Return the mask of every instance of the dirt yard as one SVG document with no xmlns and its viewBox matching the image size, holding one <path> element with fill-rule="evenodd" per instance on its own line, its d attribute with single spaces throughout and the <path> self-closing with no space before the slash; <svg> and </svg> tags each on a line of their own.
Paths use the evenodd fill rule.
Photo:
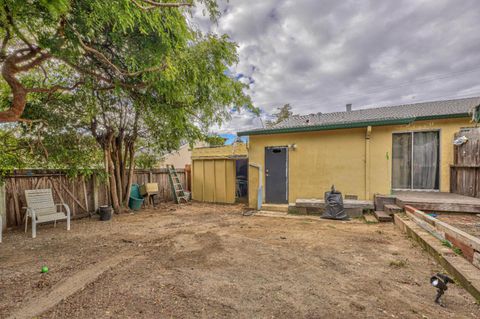
<svg viewBox="0 0 480 319">
<path fill-rule="evenodd" d="M 480 238 L 480 214 L 463 214 L 454 213 L 450 214 L 439 214 L 436 218 L 449 224 L 476 237 Z"/>
<path fill-rule="evenodd" d="M 37 239 L 28 238 L 20 231 L 7 233 L 0 247 L 0 318 L 7 318 L 32 306 L 43 309 L 48 303 L 45 297 L 82 285 L 82 279 L 100 269 L 101 274 L 85 287 L 41 314 L 39 318 L 190 318 L 194 317 L 213 318 L 436 318 L 479 318 L 480 307 L 466 291 L 457 285 L 451 285 L 445 296 L 446 309 L 433 304 L 435 292 L 428 282 L 431 275 L 442 270 L 437 263 L 391 224 L 367 224 L 358 220 L 343 222 L 242 216 L 242 206 L 218 206 L 202 204 L 181 205 L 166 205 L 158 209 L 117 216 L 110 223 L 87 219 L 74 221 L 70 233 L 65 231 L 64 224 L 39 226 Z M 48 274 L 40 274 L 40 268 L 46 264 L 50 270 Z"/>
</svg>

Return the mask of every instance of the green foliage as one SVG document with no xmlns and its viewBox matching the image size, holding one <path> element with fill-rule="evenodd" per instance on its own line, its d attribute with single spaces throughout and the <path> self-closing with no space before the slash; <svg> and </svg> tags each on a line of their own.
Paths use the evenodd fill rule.
<svg viewBox="0 0 480 319">
<path fill-rule="evenodd" d="M 78 85 L 73 90 L 29 93 L 23 118 L 34 121 L 28 124 L 20 124 L 17 128 L 21 138 L 37 147 L 28 153 L 28 159 L 10 163 L 8 167 L 23 167 L 27 165 L 67 169 L 73 174 L 97 167 L 104 161 L 92 130 L 93 123 L 101 123 L 98 129 L 101 133 L 112 128 L 119 137 L 126 121 L 138 115 L 139 128 L 132 138 L 146 142 L 136 148 L 148 146 L 154 152 L 137 152 L 137 167 L 151 165 L 155 159 L 153 154 L 159 154 L 176 149 L 184 142 L 193 143 L 206 138 L 212 125 L 221 123 L 229 118 L 231 110 L 246 108 L 258 113 L 244 92 L 246 86 L 229 75 L 230 67 L 238 62 L 237 47 L 228 37 L 202 33 L 189 24 L 185 14 L 189 9 L 168 8 L 143 10 L 130 0 L 47 0 L 29 1 L 25 6 L 25 0 L 0 0 L 0 37 L 5 37 L 7 28 L 12 34 L 9 51 L 30 43 L 53 56 L 42 64 L 43 68 L 35 67 L 21 74 L 19 78 L 24 86 L 30 88 L 50 88 L 56 85 L 69 86 Z M 206 14 L 214 21 L 220 15 L 215 0 L 190 1 L 186 2 L 204 6 Z M 4 82 L 0 82 L 0 110 L 8 109 L 12 99 L 10 89 Z M 122 116 L 124 108 L 119 107 L 119 101 L 128 105 L 127 116 Z M 99 99 L 110 100 L 103 104 Z"/>
<path fill-rule="evenodd" d="M 389 266 L 395 268 L 403 268 L 407 266 L 407 260 L 392 260 L 391 262 L 390 260 Z"/>
<path fill-rule="evenodd" d="M 456 254 L 461 256 L 463 255 L 463 251 L 458 247 L 452 244 L 450 241 L 446 240 L 442 240 L 442 245 L 446 247 L 451 248 Z"/>
<path fill-rule="evenodd" d="M 135 160 L 135 168 L 140 169 L 146 169 L 155 168 L 159 161 L 160 160 L 158 156 L 154 154 L 148 153 L 140 153 L 136 155 Z"/>
<path fill-rule="evenodd" d="M 268 127 L 272 127 L 275 125 L 280 123 L 285 120 L 294 116 L 291 105 L 290 104 L 286 104 L 281 107 L 277 107 L 278 112 L 273 114 L 274 118 L 273 120 L 266 121 L 266 126 Z"/>
<path fill-rule="evenodd" d="M 17 168 L 23 168 L 27 163 L 26 159 L 27 157 L 23 148 L 22 141 L 17 139 L 12 128 L 6 128 L 0 131 L 0 185 L 3 178 Z"/>
<path fill-rule="evenodd" d="M 206 137 L 205 141 L 211 146 L 221 146 L 225 145 L 225 138 L 222 137 L 218 135 L 211 135 L 207 137 Z"/>
</svg>

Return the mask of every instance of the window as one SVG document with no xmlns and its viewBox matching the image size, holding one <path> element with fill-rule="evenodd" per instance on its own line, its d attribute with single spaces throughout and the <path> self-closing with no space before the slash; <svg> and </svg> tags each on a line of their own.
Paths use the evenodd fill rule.
<svg viewBox="0 0 480 319">
<path fill-rule="evenodd" d="M 437 190 L 439 189 L 439 131 L 428 131 L 426 132 L 419 132 L 397 133 L 393 134 L 392 169 L 393 174 L 392 179 L 392 185 L 393 189 Z"/>
</svg>

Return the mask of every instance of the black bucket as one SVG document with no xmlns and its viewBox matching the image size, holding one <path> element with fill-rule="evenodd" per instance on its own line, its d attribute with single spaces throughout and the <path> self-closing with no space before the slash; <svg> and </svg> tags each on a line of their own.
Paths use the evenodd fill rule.
<svg viewBox="0 0 480 319">
<path fill-rule="evenodd" d="M 112 215 L 112 207 L 110 206 L 101 206 L 99 207 L 100 219 L 102 221 L 107 221 L 111 219 Z"/>
</svg>

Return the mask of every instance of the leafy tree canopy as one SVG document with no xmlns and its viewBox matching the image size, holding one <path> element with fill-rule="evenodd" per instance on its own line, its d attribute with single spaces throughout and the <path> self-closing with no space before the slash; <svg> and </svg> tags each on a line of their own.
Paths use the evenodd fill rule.
<svg viewBox="0 0 480 319">
<path fill-rule="evenodd" d="M 282 122 L 283 121 L 294 116 L 295 116 L 292 111 L 292 106 L 288 103 L 280 107 L 277 108 L 278 112 L 273 114 L 274 119 L 272 120 L 266 121 L 266 125 L 267 127 L 271 127 Z"/>
<path fill-rule="evenodd" d="M 194 5 L 203 5 L 211 19 L 215 20 L 219 14 L 215 0 L 188 0 L 184 3 L 164 2 L 157 0 L 49 0 L 29 1 L 27 6 L 23 0 L 0 0 L 0 60 L 4 82 L 0 84 L 0 95 L 5 97 L 0 103 L 0 122 L 21 121 L 22 136 L 29 138 L 35 135 L 50 163 L 71 168 L 103 163 L 110 180 L 111 195 L 117 210 L 128 198 L 135 152 L 141 144 L 152 145 L 160 153 L 178 148 L 185 141 L 191 143 L 207 137 L 209 128 L 214 124 L 220 124 L 229 117 L 230 112 L 244 107 L 257 112 L 244 92 L 245 86 L 230 76 L 229 67 L 238 61 L 235 44 L 228 37 L 201 33 L 187 18 L 188 8 Z"/>
<path fill-rule="evenodd" d="M 37 93 L 50 94 L 54 92 L 74 91 L 80 87 L 87 87 L 95 90 L 125 92 L 135 101 L 140 100 L 142 105 L 153 113 L 180 110 L 176 116 L 181 119 L 201 111 L 211 115 L 225 106 L 252 106 L 242 91 L 243 85 L 227 76 L 227 67 L 237 62 L 236 45 L 224 36 L 206 35 L 193 28 L 186 17 L 186 8 L 196 4 L 204 5 L 212 19 L 217 18 L 218 12 L 215 0 L 190 0 L 183 3 L 172 3 L 150 0 L 42 0 L 34 1 L 16 0 L 0 0 L 0 35 L 3 39 L 0 48 L 0 61 L 2 65 L 2 75 L 10 90 L 10 102 L 0 113 L 0 121 L 17 121 L 22 115 L 30 95 Z M 34 75 L 43 76 L 43 82 L 33 82 L 27 80 Z M 71 76 L 58 78 L 57 73 L 70 72 Z"/>
</svg>

